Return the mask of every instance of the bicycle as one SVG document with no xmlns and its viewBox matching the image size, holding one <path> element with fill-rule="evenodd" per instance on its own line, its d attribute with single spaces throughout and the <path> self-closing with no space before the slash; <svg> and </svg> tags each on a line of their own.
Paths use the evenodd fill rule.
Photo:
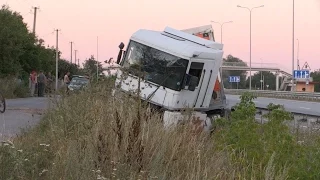
<svg viewBox="0 0 320 180">
<path fill-rule="evenodd" d="M 0 113 L 4 113 L 6 109 L 6 101 L 4 97 L 1 93 L 0 91 Z"/>
</svg>

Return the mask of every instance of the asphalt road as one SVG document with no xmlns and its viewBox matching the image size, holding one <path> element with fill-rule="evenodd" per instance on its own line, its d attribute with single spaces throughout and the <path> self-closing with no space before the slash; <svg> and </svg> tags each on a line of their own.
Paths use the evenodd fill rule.
<svg viewBox="0 0 320 180">
<path fill-rule="evenodd" d="M 262 108 L 266 108 L 268 104 L 272 103 L 275 104 L 279 104 L 284 105 L 284 108 L 288 111 L 296 113 L 300 113 L 305 114 L 316 116 L 320 116 L 320 103 L 318 102 L 309 102 L 305 101 L 289 100 L 272 98 L 258 97 L 254 101 L 256 105 L 256 107 Z M 228 106 L 230 107 L 234 105 L 239 102 L 240 102 L 239 95 L 226 95 L 227 97 Z"/>
<path fill-rule="evenodd" d="M 21 132 L 21 128 L 25 128 L 32 127 L 39 122 L 44 110 L 48 108 L 51 102 L 49 98 L 43 97 L 31 97 L 33 98 L 10 99 L 6 99 L 7 108 L 6 112 L 0 115 L 0 141 L 12 137 Z"/>
</svg>

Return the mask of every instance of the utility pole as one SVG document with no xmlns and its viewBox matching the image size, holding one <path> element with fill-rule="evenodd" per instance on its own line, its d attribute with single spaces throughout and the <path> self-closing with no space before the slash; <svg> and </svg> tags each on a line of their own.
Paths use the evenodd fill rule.
<svg viewBox="0 0 320 180">
<path fill-rule="evenodd" d="M 77 53 L 77 50 L 73 50 L 75 51 L 75 59 L 74 57 L 75 61 L 74 61 L 76 65 L 77 63 L 77 55 L 76 57 Z"/>
<path fill-rule="evenodd" d="M 80 63 L 78 58 L 78 65 L 80 69 Z"/>
<path fill-rule="evenodd" d="M 96 62 L 97 68 L 97 80 L 98 82 L 99 74 L 99 68 L 98 64 L 99 66 L 98 59 L 98 35 L 97 37 L 97 55 L 96 59 L 97 63 Z"/>
<path fill-rule="evenodd" d="M 38 7 L 34 7 L 34 16 L 33 29 L 33 34 L 35 35 L 36 24 L 37 10 L 38 9 L 40 9 Z"/>
<path fill-rule="evenodd" d="M 58 29 L 54 30 L 56 31 L 56 66 L 55 81 L 56 81 L 55 84 L 55 92 L 57 92 L 58 88 L 58 65 L 59 53 L 58 44 L 59 40 L 58 37 L 59 31 Z"/>
<path fill-rule="evenodd" d="M 73 42 L 72 41 L 70 42 L 71 46 L 71 55 L 70 53 L 71 56 L 70 61 L 72 65 L 72 56 L 73 52 L 72 47 Z"/>
</svg>

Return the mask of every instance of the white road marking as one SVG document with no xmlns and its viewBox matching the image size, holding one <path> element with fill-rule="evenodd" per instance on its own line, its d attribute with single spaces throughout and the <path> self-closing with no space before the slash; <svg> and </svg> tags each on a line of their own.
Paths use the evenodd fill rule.
<svg viewBox="0 0 320 180">
<path fill-rule="evenodd" d="M 298 108 L 309 110 L 311 108 L 304 107 L 300 107 Z"/>
</svg>

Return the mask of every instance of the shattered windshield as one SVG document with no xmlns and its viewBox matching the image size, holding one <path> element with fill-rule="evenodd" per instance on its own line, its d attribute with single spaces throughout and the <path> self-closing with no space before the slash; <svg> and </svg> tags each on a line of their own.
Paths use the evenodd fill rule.
<svg viewBox="0 0 320 180">
<path fill-rule="evenodd" d="M 136 75 L 140 72 L 144 72 L 144 78 L 149 81 L 177 91 L 181 90 L 182 84 L 186 71 L 188 64 L 188 60 L 172 55 L 151 47 L 142 44 L 134 41 L 130 41 L 128 50 L 127 51 L 126 56 L 124 60 L 122 65 L 129 70 L 132 75 Z"/>
</svg>

